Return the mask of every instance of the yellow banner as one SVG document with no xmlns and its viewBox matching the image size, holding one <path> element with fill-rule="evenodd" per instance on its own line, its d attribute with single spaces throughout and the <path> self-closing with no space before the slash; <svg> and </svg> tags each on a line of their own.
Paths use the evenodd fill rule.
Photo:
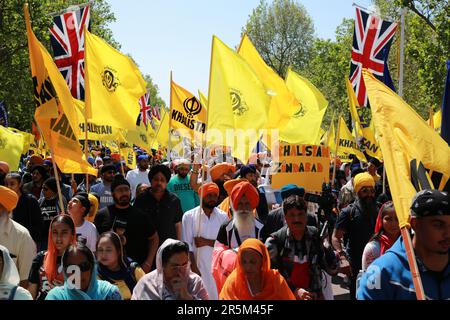
<svg viewBox="0 0 450 320">
<path fill-rule="evenodd" d="M 377 131 L 381 133 L 379 139 L 384 158 L 384 162 L 391 192 L 401 228 L 409 225 L 410 210 L 412 199 L 417 192 L 424 189 L 438 189 L 450 192 L 450 149 L 446 141 L 439 136 L 417 113 L 396 94 L 365 69 L 363 75 L 371 107 L 373 111 L 373 118 Z"/>
<path fill-rule="evenodd" d="M 136 167 L 136 155 L 133 149 L 133 146 L 125 142 L 121 142 L 120 144 L 119 142 L 119 151 L 121 158 L 121 160 L 125 161 L 127 167 L 131 169 L 135 169 Z"/>
<path fill-rule="evenodd" d="M 26 20 L 30 62 L 32 73 L 34 86 L 36 111 L 35 112 L 35 119 L 41 130 L 45 140 L 54 153 L 54 160 L 63 173 L 87 173 L 96 175 L 97 171 L 87 162 L 73 129 L 78 125 L 78 121 L 73 99 L 65 81 L 46 49 L 38 40 L 32 31 L 29 16 L 27 4 L 24 9 Z"/>
<path fill-rule="evenodd" d="M 292 183 L 304 187 L 307 192 L 322 192 L 322 183 L 329 183 L 330 150 L 328 147 L 315 145 L 280 144 L 279 151 L 279 162 L 272 165 L 273 172 L 272 179 L 272 188 L 279 189 L 285 185 Z"/>
</svg>

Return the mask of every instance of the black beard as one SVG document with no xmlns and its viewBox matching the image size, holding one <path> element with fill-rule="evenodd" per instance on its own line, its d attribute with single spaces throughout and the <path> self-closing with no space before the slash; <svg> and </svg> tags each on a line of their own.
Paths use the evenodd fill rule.
<svg viewBox="0 0 450 320">
<path fill-rule="evenodd" d="M 217 205 L 217 203 L 212 204 L 212 205 L 207 203 L 203 203 L 203 207 L 209 209 L 214 209 Z"/>
<path fill-rule="evenodd" d="M 363 213 L 367 214 L 371 216 L 376 216 L 377 214 L 377 207 L 376 202 L 374 198 L 361 198 L 360 200 L 361 206 Z"/>
</svg>

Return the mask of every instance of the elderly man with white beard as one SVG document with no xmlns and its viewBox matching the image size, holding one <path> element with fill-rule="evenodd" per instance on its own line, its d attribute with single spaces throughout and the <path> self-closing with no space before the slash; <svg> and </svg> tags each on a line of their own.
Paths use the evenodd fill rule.
<svg viewBox="0 0 450 320">
<path fill-rule="evenodd" d="M 260 239 L 260 232 L 264 224 L 253 215 L 253 210 L 258 206 L 259 200 L 259 195 L 257 190 L 251 183 L 244 181 L 234 186 L 230 195 L 231 208 L 233 213 L 233 218 L 229 220 L 220 227 L 214 247 L 212 265 L 212 271 L 219 294 L 227 277 L 234 270 L 236 259 L 236 253 L 242 242 L 249 238 L 253 238 Z"/>
</svg>

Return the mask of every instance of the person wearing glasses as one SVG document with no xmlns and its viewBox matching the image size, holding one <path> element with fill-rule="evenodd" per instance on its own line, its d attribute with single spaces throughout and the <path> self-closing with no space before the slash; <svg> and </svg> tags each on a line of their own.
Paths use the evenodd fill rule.
<svg viewBox="0 0 450 320">
<path fill-rule="evenodd" d="M 157 269 L 141 278 L 133 290 L 133 294 L 131 300 L 209 300 L 208 294 L 200 276 L 191 271 L 189 257 L 189 246 L 187 243 L 169 238 L 158 249 L 156 261 Z"/>
<path fill-rule="evenodd" d="M 90 249 L 81 242 L 79 242 L 75 245 L 70 245 L 64 252 L 62 259 L 64 278 L 64 285 L 53 288 L 48 293 L 45 299 L 48 300 L 122 300 L 119 290 L 116 286 L 104 280 L 97 279 L 97 269 L 95 256 Z"/>
<path fill-rule="evenodd" d="M 354 189 L 357 196 L 355 201 L 341 211 L 337 219 L 332 237 L 332 243 L 340 258 L 340 272 L 346 274 L 350 279 L 350 299 L 356 300 L 356 281 L 359 270 L 362 268 L 362 257 L 365 246 L 371 238 L 375 229 L 377 214 L 377 206 L 375 196 L 375 182 L 372 176 L 367 172 L 358 174 L 354 178 Z M 347 240 L 345 251 L 341 242 L 345 235 Z"/>
</svg>

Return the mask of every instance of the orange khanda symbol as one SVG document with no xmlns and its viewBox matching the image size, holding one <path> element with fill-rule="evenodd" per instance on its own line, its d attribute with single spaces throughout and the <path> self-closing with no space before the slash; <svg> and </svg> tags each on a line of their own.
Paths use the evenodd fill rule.
<svg viewBox="0 0 450 320">
<path fill-rule="evenodd" d="M 188 119 L 189 118 L 193 118 L 193 117 L 201 112 L 202 107 L 199 101 L 197 100 L 195 96 L 192 97 L 184 100 L 183 105 L 185 111 L 186 111 Z"/>
</svg>

